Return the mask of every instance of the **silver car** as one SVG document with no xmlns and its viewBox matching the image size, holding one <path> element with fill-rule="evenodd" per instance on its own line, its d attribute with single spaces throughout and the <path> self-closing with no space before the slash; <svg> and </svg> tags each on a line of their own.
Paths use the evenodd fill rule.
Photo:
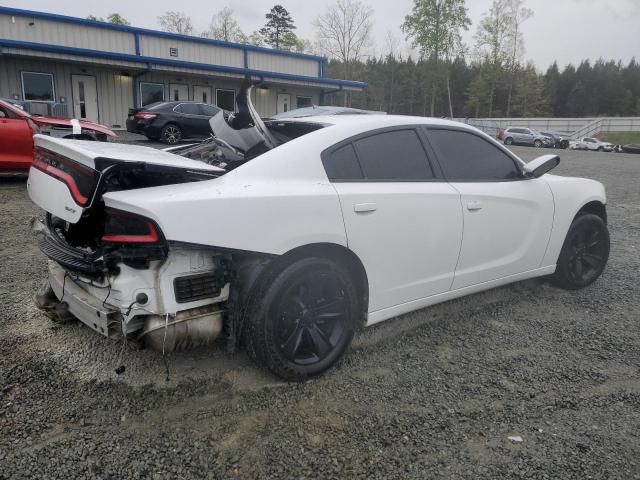
<svg viewBox="0 0 640 480">
<path fill-rule="evenodd" d="M 523 127 L 508 127 L 503 134 L 503 140 L 505 145 L 525 145 L 534 146 L 540 148 L 553 146 L 554 140 L 532 129 Z"/>
</svg>

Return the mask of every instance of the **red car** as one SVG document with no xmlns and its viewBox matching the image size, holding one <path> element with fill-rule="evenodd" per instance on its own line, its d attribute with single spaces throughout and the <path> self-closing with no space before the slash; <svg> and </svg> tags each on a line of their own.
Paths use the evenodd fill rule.
<svg viewBox="0 0 640 480">
<path fill-rule="evenodd" d="M 117 135 L 105 126 L 82 120 L 78 120 L 59 117 L 32 116 L 21 108 L 17 103 L 0 99 L 0 172 L 6 172 L 10 170 L 25 170 L 29 168 L 33 159 L 33 135 L 37 133 L 46 134 L 57 137 L 101 141 L 114 141 Z"/>
</svg>

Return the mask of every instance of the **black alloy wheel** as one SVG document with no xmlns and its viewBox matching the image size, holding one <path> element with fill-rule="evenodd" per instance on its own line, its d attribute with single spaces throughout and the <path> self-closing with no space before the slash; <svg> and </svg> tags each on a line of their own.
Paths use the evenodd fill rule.
<svg viewBox="0 0 640 480">
<path fill-rule="evenodd" d="M 586 287 L 595 281 L 602 273 L 608 260 L 610 249 L 610 238 L 606 224 L 598 215 L 586 214 L 576 218 L 570 227 L 557 264 L 556 272 L 553 277 L 556 284 L 567 289 L 577 289 Z"/>
<path fill-rule="evenodd" d="M 263 363 L 275 374 L 288 380 L 300 381 L 320 374 L 332 367 L 342 356 L 349 346 L 353 336 L 356 319 L 361 317 L 361 309 L 356 288 L 350 274 L 339 264 L 332 260 L 312 257 L 299 260 L 282 269 L 266 286 L 265 293 L 261 295 L 250 326 L 250 347 L 259 363 Z"/>
<path fill-rule="evenodd" d="M 174 124 L 168 124 L 162 128 L 161 134 L 161 138 L 162 142 L 170 145 L 174 145 L 178 143 L 182 138 L 182 133 L 181 128 Z"/>
</svg>

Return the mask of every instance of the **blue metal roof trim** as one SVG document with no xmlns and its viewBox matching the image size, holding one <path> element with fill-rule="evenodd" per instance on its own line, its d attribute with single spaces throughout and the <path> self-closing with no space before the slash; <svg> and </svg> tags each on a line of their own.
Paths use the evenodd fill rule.
<svg viewBox="0 0 640 480">
<path fill-rule="evenodd" d="M 198 69 L 264 77 L 295 81 L 309 82 L 344 87 L 365 88 L 369 85 L 365 82 L 314 77 L 258 70 L 246 68 L 207 64 L 186 61 L 182 61 L 120 53 L 78 48 L 5 39 L 0 39 L 0 47 L 24 49 L 37 51 L 75 55 L 83 57 L 91 57 L 150 64 Z"/>
<path fill-rule="evenodd" d="M 65 15 L 34 11 L 9 7 L 0 6 L 0 14 L 37 18 L 89 26 L 132 33 L 143 34 L 163 38 L 167 38 L 239 49 L 288 57 L 295 57 L 318 61 L 326 60 L 326 57 L 296 52 L 291 52 L 255 46 L 199 37 L 161 31 L 130 26 L 113 24 L 106 22 L 84 19 Z"/>
</svg>

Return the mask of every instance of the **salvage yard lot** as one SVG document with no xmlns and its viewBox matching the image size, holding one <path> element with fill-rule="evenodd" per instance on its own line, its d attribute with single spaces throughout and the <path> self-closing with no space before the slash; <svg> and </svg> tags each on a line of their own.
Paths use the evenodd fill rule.
<svg viewBox="0 0 640 480">
<path fill-rule="evenodd" d="M 600 280 L 584 291 L 566 292 L 536 280 L 501 288 L 413 313 L 360 332 L 344 362 L 323 377 L 303 384 L 285 384 L 249 362 L 244 353 L 226 354 L 222 343 L 213 350 L 170 355 L 168 380 L 161 357 L 153 351 L 139 351 L 101 337 L 79 324 L 56 326 L 34 308 L 31 297 L 46 276 L 46 262 L 28 228 L 29 218 L 39 213 L 28 199 L 24 180 L 0 181 L 0 478 L 185 478 L 640 478 L 640 155 L 563 151 L 557 173 L 594 178 L 606 184 L 612 248 L 609 266 Z M 550 151 L 514 148 L 526 161 Z M 118 377 L 113 369 L 124 364 L 127 370 Z"/>
</svg>

